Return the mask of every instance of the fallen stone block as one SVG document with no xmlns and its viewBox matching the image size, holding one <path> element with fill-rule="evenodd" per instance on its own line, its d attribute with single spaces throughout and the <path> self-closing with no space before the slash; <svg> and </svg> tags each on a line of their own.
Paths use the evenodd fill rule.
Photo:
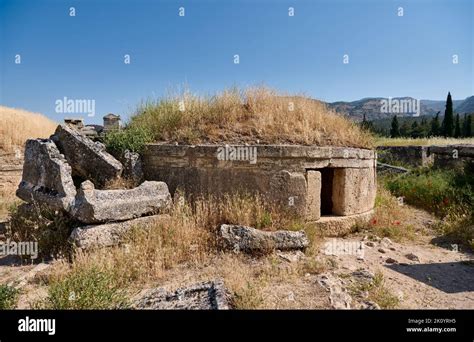
<svg viewBox="0 0 474 342">
<path fill-rule="evenodd" d="M 103 144 L 94 142 L 90 139 L 80 134 L 80 132 L 65 125 L 59 125 L 51 138 L 55 142 L 59 149 L 64 155 L 72 168 L 73 176 L 77 176 L 81 178 L 90 180 L 98 186 L 102 186 L 108 181 L 118 178 L 122 172 L 122 164 L 106 151 Z"/>
<path fill-rule="evenodd" d="M 195 284 L 191 286 L 179 289 L 173 292 L 168 292 L 162 288 L 152 289 L 139 298 L 134 304 L 134 308 L 139 309 L 146 309 L 165 310 L 169 309 L 188 310 L 227 310 L 231 308 L 229 301 L 230 296 L 222 281 L 218 280 L 216 281 L 204 282 Z"/>
<path fill-rule="evenodd" d="M 16 192 L 17 196 L 28 203 L 37 202 L 44 204 L 55 210 L 63 210 L 68 211 L 74 202 L 76 191 L 71 174 L 71 167 L 53 142 L 48 139 L 31 139 L 26 142 L 24 159 L 22 180 Z"/>
<path fill-rule="evenodd" d="M 124 190 L 96 190 L 93 183 L 89 181 L 84 181 L 77 193 L 74 206 L 71 212 L 73 217 L 83 223 L 90 224 L 118 221 L 124 221 L 146 215 L 155 214 L 161 210 L 169 206 L 171 202 L 171 196 L 165 182 L 146 181 L 136 188 Z"/>
<path fill-rule="evenodd" d="M 96 248 L 108 247 L 120 244 L 123 240 L 125 234 L 135 227 L 146 229 L 153 227 L 160 224 L 168 222 L 170 219 L 170 215 L 155 215 L 138 218 L 133 220 L 97 225 L 89 225 L 75 228 L 70 235 L 69 240 L 72 244 L 79 248 L 84 250 Z"/>
<path fill-rule="evenodd" d="M 225 248 L 239 252 L 263 254 L 268 253 L 276 249 L 281 251 L 294 250 L 300 250 L 305 248 L 309 245 L 309 241 L 304 231 L 283 231 L 283 230 L 271 232 L 262 231 L 251 227 L 236 225 L 230 225 L 224 224 L 220 226 L 220 234 Z"/>
</svg>

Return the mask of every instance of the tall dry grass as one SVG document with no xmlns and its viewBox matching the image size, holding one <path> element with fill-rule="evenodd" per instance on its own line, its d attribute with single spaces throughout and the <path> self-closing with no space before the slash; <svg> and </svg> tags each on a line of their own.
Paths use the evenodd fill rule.
<svg viewBox="0 0 474 342">
<path fill-rule="evenodd" d="M 28 138 L 45 138 L 53 134 L 57 124 L 52 121 L 43 115 L 38 113 L 29 112 L 24 110 L 2 106 L 0 106 L 0 151 L 7 152 L 11 152 L 15 150 L 15 148 L 21 148 Z"/>
<path fill-rule="evenodd" d="M 236 297 L 236 306 L 242 308 L 255 308 L 263 305 L 261 295 L 270 280 L 287 279 L 294 277 L 293 282 L 301 278 L 301 274 L 309 273 L 307 264 L 295 264 L 291 271 L 277 269 L 278 260 L 274 256 L 262 257 L 260 265 L 252 264 L 247 256 L 224 251 L 220 248 L 217 237 L 217 229 L 221 223 L 244 224 L 270 230 L 285 229 L 296 224 L 284 215 L 264 206 L 259 198 L 234 195 L 220 200 L 209 198 L 193 205 L 177 200 L 168 213 L 169 219 L 145 230 L 137 226 L 129 232 L 120 246 L 83 252 L 77 251 L 71 259 L 58 261 L 54 266 L 49 276 L 50 289 L 61 289 L 59 294 L 54 291 L 50 293 L 49 303 L 62 308 L 80 308 L 69 304 L 64 294 L 82 287 L 76 282 L 89 283 L 83 279 L 90 273 L 96 277 L 107 279 L 107 286 L 127 291 L 132 294 L 146 287 L 172 282 L 178 286 L 180 281 L 188 282 L 222 278 Z M 83 288 L 86 294 L 92 291 L 87 288 Z"/>
<path fill-rule="evenodd" d="M 372 136 L 344 117 L 327 108 L 323 103 L 303 96 L 289 96 L 264 87 L 258 87 L 242 90 L 235 88 L 227 90 L 212 96 L 198 96 L 185 91 L 177 95 L 171 95 L 158 100 L 144 101 L 138 108 L 130 123 L 130 128 L 147 128 L 155 141 L 187 143 L 248 143 L 275 144 L 298 144 L 323 146 L 327 145 L 361 147 L 373 147 Z"/>
</svg>

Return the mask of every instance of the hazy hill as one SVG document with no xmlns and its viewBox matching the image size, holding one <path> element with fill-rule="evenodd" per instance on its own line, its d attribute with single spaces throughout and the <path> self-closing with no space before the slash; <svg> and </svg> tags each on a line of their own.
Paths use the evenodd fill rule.
<svg viewBox="0 0 474 342">
<path fill-rule="evenodd" d="M 339 101 L 337 102 L 327 103 L 328 107 L 335 110 L 335 111 L 348 116 L 355 121 L 361 121 L 365 112 L 366 120 L 376 120 L 390 118 L 395 114 L 391 113 L 386 113 L 382 112 L 382 106 L 381 102 L 384 98 L 365 98 L 360 100 L 349 102 Z M 445 100 L 420 100 L 420 116 L 432 116 L 439 112 L 443 115 L 445 108 Z M 465 111 L 474 112 L 474 95 L 464 100 L 454 100 L 453 104 L 456 112 L 462 113 Z M 400 97 L 396 98 L 392 98 L 392 101 L 397 100 L 415 100 L 411 97 Z M 413 115 L 403 115 L 401 114 L 397 116 L 406 116 L 410 117 Z"/>
<path fill-rule="evenodd" d="M 474 96 L 470 96 L 460 103 L 459 105 L 455 106 L 455 112 L 463 114 L 464 113 L 474 113 Z"/>
</svg>

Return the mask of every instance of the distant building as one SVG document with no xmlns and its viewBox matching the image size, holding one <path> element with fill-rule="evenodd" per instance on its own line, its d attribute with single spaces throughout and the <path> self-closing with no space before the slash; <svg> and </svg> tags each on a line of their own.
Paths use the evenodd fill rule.
<svg viewBox="0 0 474 342">
<path fill-rule="evenodd" d="M 103 129 L 104 133 L 107 133 L 108 131 L 117 130 L 121 129 L 121 120 L 120 115 L 116 115 L 112 113 L 109 113 L 103 117 Z"/>
</svg>

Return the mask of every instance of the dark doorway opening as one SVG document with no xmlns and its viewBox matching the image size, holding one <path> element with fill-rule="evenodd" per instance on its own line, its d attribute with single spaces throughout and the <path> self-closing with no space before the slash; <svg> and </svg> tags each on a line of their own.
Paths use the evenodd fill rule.
<svg viewBox="0 0 474 342">
<path fill-rule="evenodd" d="M 333 202 L 332 201 L 333 188 L 334 168 L 324 168 L 317 170 L 321 172 L 321 216 L 326 215 L 332 215 Z"/>
</svg>

